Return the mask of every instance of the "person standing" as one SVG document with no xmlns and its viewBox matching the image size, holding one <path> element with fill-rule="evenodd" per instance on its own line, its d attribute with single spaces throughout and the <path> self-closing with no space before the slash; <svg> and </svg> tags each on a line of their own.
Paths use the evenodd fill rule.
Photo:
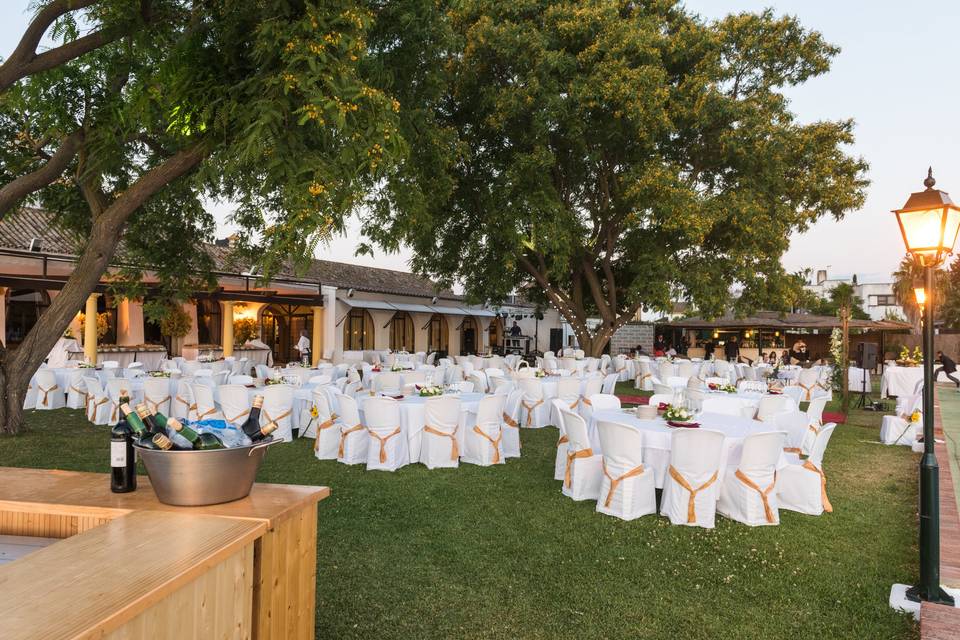
<svg viewBox="0 0 960 640">
<path fill-rule="evenodd" d="M 510 336 L 515 337 L 521 336 L 521 329 L 516 321 L 514 321 L 510 330 Z"/>
<path fill-rule="evenodd" d="M 307 330 L 300 330 L 300 337 L 295 348 L 296 348 L 300 355 L 300 360 L 306 364 L 310 364 L 310 349 L 311 345 L 310 340 L 307 336 Z"/>
<path fill-rule="evenodd" d="M 729 362 L 738 362 L 740 352 L 738 340 L 736 336 L 732 336 L 724 345 L 724 350 L 726 358 Z"/>
<path fill-rule="evenodd" d="M 953 382 L 960 392 L 960 381 L 953 375 L 957 369 L 956 364 L 950 357 L 946 356 L 943 352 L 938 350 L 936 356 L 936 360 L 941 366 L 937 368 L 934 373 L 934 381 L 936 381 L 939 376 L 940 372 L 945 373 L 947 378 Z"/>
</svg>

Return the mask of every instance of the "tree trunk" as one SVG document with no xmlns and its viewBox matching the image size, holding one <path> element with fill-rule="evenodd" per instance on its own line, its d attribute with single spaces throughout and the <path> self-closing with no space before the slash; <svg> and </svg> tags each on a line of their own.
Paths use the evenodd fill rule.
<svg viewBox="0 0 960 640">
<path fill-rule="evenodd" d="M 129 216 L 151 197 L 169 183 L 195 168 L 203 158 L 203 150 L 198 146 L 179 152 L 163 163 L 145 174 L 109 206 L 94 222 L 88 241 L 71 274 L 61 290 L 16 350 L 3 352 L 0 366 L 0 432 L 11 434 L 19 432 L 23 425 L 22 402 L 29 380 L 42 363 L 105 273 L 121 239 L 123 229 Z"/>
<path fill-rule="evenodd" d="M 842 373 L 841 410 L 845 415 L 849 410 L 849 404 L 850 402 L 849 391 L 849 310 L 846 306 L 840 307 L 840 312 L 842 327 L 842 341 L 841 358 L 842 362 L 840 364 Z"/>
</svg>

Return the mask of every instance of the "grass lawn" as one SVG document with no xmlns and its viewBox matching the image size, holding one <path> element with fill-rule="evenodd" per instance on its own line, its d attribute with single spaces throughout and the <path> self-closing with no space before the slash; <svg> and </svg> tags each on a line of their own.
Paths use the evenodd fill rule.
<svg viewBox="0 0 960 640">
<path fill-rule="evenodd" d="M 651 515 L 628 523 L 595 513 L 593 501 L 576 503 L 562 496 L 553 476 L 555 429 L 522 430 L 523 457 L 497 467 L 429 471 L 419 464 L 390 474 L 313 459 L 310 441 L 272 448 L 258 477 L 261 481 L 330 485 L 334 494 L 319 507 L 317 638 L 766 638 L 917 638 L 919 633 L 911 618 L 893 613 L 886 604 L 891 583 L 916 580 L 916 458 L 907 448 L 877 446 L 879 415 L 856 411 L 834 435 L 824 460 L 834 513 L 815 518 L 782 510 L 780 527 L 750 528 L 718 517 L 715 531 L 671 526 L 666 519 Z M 0 465 L 108 471 L 108 429 L 87 424 L 80 411 L 32 412 L 26 434 L 0 440 Z"/>
</svg>

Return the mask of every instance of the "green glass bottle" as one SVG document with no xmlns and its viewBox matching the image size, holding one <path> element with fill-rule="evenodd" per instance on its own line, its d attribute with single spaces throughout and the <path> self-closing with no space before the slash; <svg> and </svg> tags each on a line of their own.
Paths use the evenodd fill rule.
<svg viewBox="0 0 960 640">
<path fill-rule="evenodd" d="M 164 434 L 159 433 L 153 435 L 150 439 L 156 449 L 169 451 L 174 448 L 173 442 Z"/>
<path fill-rule="evenodd" d="M 214 434 L 207 432 L 198 432 L 188 426 L 184 425 L 177 419 L 172 418 L 167 421 L 167 426 L 178 433 L 193 444 L 193 449 L 198 450 L 203 450 L 220 449 L 224 448 L 222 441 Z"/>
<path fill-rule="evenodd" d="M 138 446 L 147 449 L 159 449 L 152 439 L 155 434 L 151 433 L 147 426 L 136 412 L 132 411 L 128 403 L 123 403 L 119 409 L 126 422 L 133 433 L 133 439 Z"/>
</svg>

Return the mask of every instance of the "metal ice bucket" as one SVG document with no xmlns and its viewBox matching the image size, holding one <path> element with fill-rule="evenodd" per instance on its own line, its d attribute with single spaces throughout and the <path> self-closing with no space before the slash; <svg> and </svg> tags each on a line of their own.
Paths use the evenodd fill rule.
<svg viewBox="0 0 960 640">
<path fill-rule="evenodd" d="M 245 497 L 250 493 L 257 472 L 264 458 L 268 446 L 284 441 L 276 438 L 268 442 L 246 446 L 209 450 L 164 451 L 136 447 L 136 451 L 143 461 L 152 485 L 160 502 L 180 506 L 202 506 L 234 501 Z"/>
</svg>

